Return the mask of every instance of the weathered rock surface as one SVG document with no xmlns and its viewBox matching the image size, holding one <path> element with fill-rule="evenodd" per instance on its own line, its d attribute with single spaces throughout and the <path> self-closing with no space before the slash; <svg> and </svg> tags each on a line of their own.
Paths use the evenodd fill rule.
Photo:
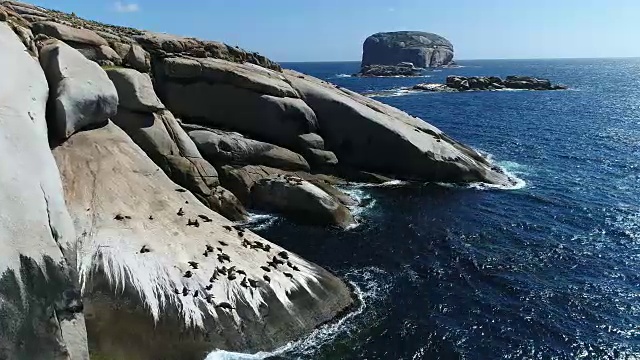
<svg viewBox="0 0 640 360">
<path fill-rule="evenodd" d="M 150 57 L 148 53 L 138 45 L 132 44 L 124 57 L 126 64 L 137 70 L 142 72 L 146 72 L 150 71 Z"/>
<path fill-rule="evenodd" d="M 231 350 L 252 351 L 272 349 L 300 336 L 349 307 L 353 301 L 345 284 L 324 270 L 289 252 L 287 258 L 298 271 L 287 265 L 280 265 L 266 273 L 261 267 L 284 250 L 250 232 L 231 229 L 231 223 L 198 202 L 191 194 L 174 191 L 175 186 L 120 129 L 110 124 L 102 128 L 76 134 L 54 151 L 64 182 L 66 198 L 77 232 L 83 234 L 81 266 L 85 290 L 87 326 L 92 354 L 102 358 L 169 359 L 202 359 L 211 349 L 222 348 Z M 217 255 L 224 253 L 230 258 L 224 261 L 226 275 L 219 270 L 223 266 Z M 199 226 L 186 226 L 189 219 L 199 219 Z M 220 247 L 223 251 L 208 252 L 207 246 Z M 197 261 L 197 270 L 190 266 L 189 261 Z M 185 215 L 176 215 L 181 207 Z M 230 277 L 228 267 L 235 267 Z"/>
<path fill-rule="evenodd" d="M 437 67 L 449 64 L 452 60 L 454 56 L 454 52 L 453 45 L 446 39 L 441 36 L 432 33 L 415 31 L 399 31 L 395 32 L 387 32 L 374 34 L 366 39 L 363 46 L 362 68 L 369 65 L 396 65 L 404 62 L 411 63 L 416 67 L 420 68 Z"/>
<path fill-rule="evenodd" d="M 206 159 L 212 163 L 217 164 L 264 165 L 285 170 L 299 170 L 308 171 L 310 168 L 306 160 L 300 155 L 290 150 L 275 145 L 254 140 L 245 137 L 237 133 L 226 132 L 218 130 L 191 130 L 188 134 Z"/>
<path fill-rule="evenodd" d="M 225 165 L 220 168 L 219 174 L 222 185 L 230 190 L 240 199 L 245 203 L 252 205 L 251 200 L 251 192 L 254 185 L 258 182 L 264 179 L 286 176 L 294 176 L 309 182 L 318 187 L 338 201 L 347 206 L 353 206 L 357 201 L 334 186 L 341 185 L 345 185 L 347 182 L 341 178 L 329 175 L 321 174 L 312 174 L 307 172 L 301 171 L 292 172 L 260 165 L 248 165 L 240 167 Z"/>
<path fill-rule="evenodd" d="M 542 79 L 524 76 L 509 76 L 504 80 L 498 77 L 486 77 L 482 76 L 476 77 L 467 77 L 451 75 L 447 77 L 445 84 L 418 84 L 412 87 L 415 90 L 419 90 L 435 92 L 470 91 L 471 90 L 499 90 L 508 89 L 531 90 L 561 90 L 568 88 L 563 85 L 552 85 L 550 81 L 546 79 Z"/>
<path fill-rule="evenodd" d="M 484 182 L 506 185 L 511 184 L 511 180 L 475 151 L 453 140 L 436 128 L 399 110 L 345 89 L 338 89 L 318 79 L 285 69 L 285 74 L 317 116 L 321 135 L 324 139 L 327 148 L 335 153 L 341 163 L 360 169 L 389 174 L 401 179 L 412 179 L 424 181 L 451 182 Z"/>
<path fill-rule="evenodd" d="M 139 72 L 137 70 L 125 68 L 110 68 L 105 71 L 113 83 L 117 90 L 119 98 L 119 106 L 135 112 L 153 112 L 166 109 L 158 98 L 153 87 L 150 76 Z"/>
<path fill-rule="evenodd" d="M 285 147 L 296 146 L 299 135 L 316 131 L 317 125 L 315 114 L 303 100 L 298 98 L 298 94 L 284 78 L 281 73 L 247 64 L 237 64 L 226 61 L 213 59 L 184 59 L 171 58 L 163 60 L 162 67 L 156 67 L 156 80 L 160 97 L 170 110 L 186 121 L 246 133 L 252 137 Z"/>
<path fill-rule="evenodd" d="M 95 63 L 88 60 L 73 48 L 60 41 L 54 40 L 45 45 L 40 51 L 40 63 L 45 73 L 50 89 L 50 99 L 52 116 L 48 119 L 56 140 L 65 139 L 81 129 L 103 123 L 117 112 L 118 98 L 117 91 L 103 69 Z"/>
<path fill-rule="evenodd" d="M 338 165 L 339 161 L 337 157 L 333 152 L 325 150 L 315 149 L 307 149 L 304 153 L 305 158 L 307 159 L 310 164 L 316 165 L 321 167 L 326 166 L 333 166 Z"/>
<path fill-rule="evenodd" d="M 301 148 L 319 149 L 321 150 L 325 149 L 324 140 L 321 136 L 315 133 L 308 133 L 306 134 L 302 134 L 298 136 L 298 143 Z"/>
<path fill-rule="evenodd" d="M 6 22 L 0 24 L 0 68 L 6 70 L 0 83 L 0 150 L 4 156 L 0 164 L 0 258 L 0 359 L 88 359 L 85 327 L 75 261 L 75 231 L 65 204 L 59 172 L 49 149 L 45 116 L 48 87 L 46 79 L 37 61 L 31 57 L 22 43 Z"/>
<path fill-rule="evenodd" d="M 237 63 L 249 63 L 258 65 L 268 69 L 281 70 L 280 65 L 257 53 L 250 53 L 239 48 L 230 46 L 216 41 L 203 41 L 192 38 L 186 38 L 173 35 L 148 32 L 143 32 L 133 37 L 145 50 L 157 57 L 165 57 L 177 54 L 202 58 L 214 58 L 221 59 Z"/>
<path fill-rule="evenodd" d="M 93 31 L 86 29 L 76 28 L 52 21 L 45 21 L 32 24 L 32 28 L 35 34 L 42 34 L 67 42 L 74 44 L 78 43 L 81 44 L 97 46 L 108 46 L 108 42 Z"/>
<path fill-rule="evenodd" d="M 284 213 L 307 222 L 314 223 L 334 225 L 346 228 L 355 222 L 348 208 L 320 188 L 298 177 L 282 175 L 258 180 L 251 189 L 252 204 L 267 210 L 272 210 Z"/>
<path fill-rule="evenodd" d="M 126 132 L 169 177 L 178 184 L 193 192 L 201 201 L 212 209 L 232 220 L 246 220 L 247 212 L 235 196 L 225 189 L 220 187 L 217 172 L 213 166 L 203 158 L 193 142 L 179 125 L 171 113 L 166 110 L 149 113 L 133 112 L 121 107 L 117 115 L 113 117 L 113 121 Z"/>
<path fill-rule="evenodd" d="M 108 46 L 104 45 L 98 46 L 94 46 L 88 45 L 81 44 L 74 46 L 78 51 L 88 59 L 97 63 L 102 66 L 118 66 L 122 64 L 122 59 L 117 52 Z"/>
<path fill-rule="evenodd" d="M 372 77 L 383 77 L 404 76 L 409 77 L 414 76 L 418 76 L 422 73 L 423 69 L 419 68 L 415 68 L 411 63 L 409 66 L 403 65 L 373 65 L 367 65 L 362 67 L 359 73 L 353 75 L 355 76 Z"/>
<path fill-rule="evenodd" d="M 162 74 L 170 78 L 185 81 L 192 80 L 213 83 L 219 83 L 226 84 L 264 94 L 279 97 L 288 97 L 299 98 L 298 94 L 286 81 L 284 77 L 281 73 L 263 68 L 250 64 L 239 64 L 219 59 L 209 58 L 202 59 L 194 58 L 168 58 L 163 61 Z"/>
</svg>

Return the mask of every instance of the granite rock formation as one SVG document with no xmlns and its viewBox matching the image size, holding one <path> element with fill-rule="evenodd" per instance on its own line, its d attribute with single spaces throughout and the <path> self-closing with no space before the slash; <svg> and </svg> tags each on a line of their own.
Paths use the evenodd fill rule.
<svg viewBox="0 0 640 360">
<path fill-rule="evenodd" d="M 504 80 L 498 77 L 493 76 L 487 77 L 483 76 L 473 77 L 467 77 L 451 75 L 447 77 L 445 84 L 433 84 L 427 83 L 414 85 L 413 90 L 420 90 L 434 92 L 472 91 L 485 91 L 511 89 L 524 90 L 564 90 L 568 88 L 563 85 L 554 85 L 547 79 L 543 79 L 527 76 L 507 76 Z"/>
<path fill-rule="evenodd" d="M 353 76 L 370 77 L 382 77 L 405 76 L 405 77 L 418 76 L 422 73 L 423 69 L 414 67 L 412 63 L 402 63 L 397 65 L 366 65 L 362 67 L 359 73 L 353 75 Z"/>
<path fill-rule="evenodd" d="M 454 55 L 453 45 L 445 38 L 436 34 L 426 32 L 412 31 L 399 31 L 395 32 L 384 32 L 375 34 L 368 37 L 363 44 L 362 68 L 372 65 L 398 65 L 399 63 L 408 62 L 419 68 L 425 68 L 445 66 L 452 62 Z"/>
<path fill-rule="evenodd" d="M 245 207 L 264 209 L 322 224 L 347 228 L 354 220 L 349 208 L 355 201 L 337 188 L 351 181 L 380 182 L 395 179 L 465 183 L 476 181 L 508 186 L 512 180 L 476 151 L 456 141 L 429 124 L 399 110 L 309 76 L 284 69 L 262 55 L 219 43 L 103 24 L 16 1 L 0 1 L 0 65 L 7 70 L 0 89 L 0 149 L 10 156 L 0 164 L 0 207 L 0 358 L 59 359 L 159 359 L 201 359 L 214 348 L 241 351 L 269 350 L 301 337 L 350 309 L 356 301 L 349 287 L 333 274 L 232 222 L 247 219 Z M 436 54 L 436 63 L 446 58 Z"/>
</svg>

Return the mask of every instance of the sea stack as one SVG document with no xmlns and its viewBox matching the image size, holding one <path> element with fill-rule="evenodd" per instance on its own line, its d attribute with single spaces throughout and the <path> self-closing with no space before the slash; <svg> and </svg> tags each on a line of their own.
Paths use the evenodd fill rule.
<svg viewBox="0 0 640 360">
<path fill-rule="evenodd" d="M 453 46 L 450 41 L 439 35 L 432 33 L 416 31 L 398 31 L 396 32 L 385 32 L 377 33 L 368 37 L 365 41 L 363 45 L 362 69 L 364 70 L 376 65 L 397 66 L 405 72 L 407 64 L 411 64 L 416 68 L 429 68 L 445 66 L 453 63 L 454 51 Z"/>
</svg>

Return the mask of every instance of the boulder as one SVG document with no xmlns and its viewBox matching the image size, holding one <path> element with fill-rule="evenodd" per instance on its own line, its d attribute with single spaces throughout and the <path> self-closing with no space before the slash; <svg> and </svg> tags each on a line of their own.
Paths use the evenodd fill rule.
<svg viewBox="0 0 640 360">
<path fill-rule="evenodd" d="M 110 46 L 120 57 L 121 58 L 126 60 L 126 58 L 131 49 L 132 45 L 116 41 L 112 41 L 114 42 L 110 42 Z"/>
<path fill-rule="evenodd" d="M 339 161 L 337 157 L 333 152 L 325 150 L 315 149 L 310 148 L 303 152 L 304 156 L 308 161 L 312 165 L 321 167 L 326 166 L 336 166 Z"/>
<path fill-rule="evenodd" d="M 514 181 L 500 171 L 474 150 L 459 143 L 447 136 L 438 129 L 421 120 L 389 106 L 347 90 L 338 88 L 309 76 L 300 77 L 296 72 L 285 70 L 285 74 L 292 84 L 302 95 L 305 101 L 315 112 L 327 149 L 334 152 L 342 165 L 347 165 L 359 169 L 390 174 L 397 178 L 427 181 L 463 183 L 468 182 L 484 182 L 509 186 Z"/>
<path fill-rule="evenodd" d="M 177 81 L 204 82 L 215 84 L 225 84 L 263 94 L 278 97 L 286 97 L 299 98 L 298 94 L 285 79 L 281 73 L 250 64 L 239 64 L 223 60 L 210 58 L 201 59 L 191 58 L 168 58 L 163 60 L 162 75 L 166 77 Z"/>
<path fill-rule="evenodd" d="M 287 258 L 299 271 L 283 266 L 268 272 L 270 281 L 265 281 L 263 266 L 284 249 L 246 230 L 239 234 L 224 228 L 233 224 L 197 201 L 190 192 L 175 192 L 175 185 L 126 134 L 111 124 L 104 127 L 76 134 L 53 151 L 63 178 L 67 203 L 78 233 L 83 234 L 80 266 L 84 289 L 87 326 L 92 357 L 115 359 L 202 359 L 213 349 L 236 351 L 257 351 L 274 349 L 306 334 L 351 306 L 353 302 L 349 289 L 343 282 L 323 269 L 289 252 Z M 210 279 L 221 262 L 245 273 L 234 272 L 236 279 L 220 274 Z M 206 245 L 221 248 L 230 260 L 218 260 L 219 251 L 209 252 Z M 247 244 L 269 246 L 269 251 L 249 248 Z M 188 262 L 196 260 L 198 269 L 193 269 Z M 197 219 L 199 226 L 186 226 Z M 291 272 L 292 278 L 285 276 L 284 272 Z M 181 207 L 184 215 L 176 215 Z"/>
<path fill-rule="evenodd" d="M 454 50 L 452 44 L 445 38 L 436 34 L 426 32 L 412 31 L 398 31 L 396 32 L 389 32 L 379 33 L 372 35 L 365 40 L 363 47 L 362 68 L 371 65 L 396 65 L 400 63 L 410 63 L 418 68 L 439 67 L 451 63 L 454 56 Z"/>
<path fill-rule="evenodd" d="M 315 114 L 302 99 L 288 97 L 284 98 L 261 94 L 250 90 L 227 84 L 209 83 L 203 81 L 185 84 L 180 82 L 162 81 L 160 87 L 160 95 L 165 105 L 175 114 L 188 122 L 196 122 L 204 125 L 242 132 L 252 137 L 262 139 L 271 143 L 287 147 L 296 146 L 298 135 L 317 131 L 317 120 Z"/>
<path fill-rule="evenodd" d="M 51 127 L 50 131 L 54 134 L 53 138 L 59 140 L 67 138 L 81 129 L 103 123 L 117 112 L 118 95 L 114 85 L 100 66 L 84 57 L 78 51 L 62 42 L 54 40 L 46 44 L 40 51 L 40 63 L 45 73 L 50 89 L 50 106 L 53 114 L 48 119 Z"/>
<path fill-rule="evenodd" d="M 484 90 L 488 89 L 491 85 L 491 83 L 489 79 L 485 77 L 469 77 L 468 80 L 469 88 L 473 90 Z"/>
<path fill-rule="evenodd" d="M 258 180 L 251 190 L 252 204 L 260 208 L 284 213 L 306 222 L 321 224 L 334 225 L 344 228 L 354 224 L 354 220 L 348 208 L 320 188 L 301 178 L 293 176 L 277 176 Z"/>
<path fill-rule="evenodd" d="M 207 160 L 215 164 L 265 165 L 286 170 L 298 170 L 309 171 L 309 165 L 302 156 L 284 148 L 271 144 L 250 139 L 245 137 L 240 134 L 215 130 L 194 130 L 189 132 L 189 135 L 203 155 Z"/>
<path fill-rule="evenodd" d="M 312 110 L 299 98 L 297 93 L 280 73 L 250 64 L 239 64 L 215 59 L 169 58 L 163 60 L 162 66 L 157 67 L 155 74 L 157 88 L 162 99 L 169 109 L 188 122 L 193 121 L 207 125 L 243 132 L 257 138 L 263 139 L 272 143 L 288 147 L 296 145 L 298 135 L 316 131 L 317 121 Z"/>
<path fill-rule="evenodd" d="M 302 134 L 298 136 L 299 147 L 307 149 L 307 148 L 318 149 L 323 150 L 325 145 L 324 144 L 324 139 L 319 135 L 315 133 L 308 133 L 306 134 Z"/>
<path fill-rule="evenodd" d="M 134 69 L 122 68 L 110 68 L 105 71 L 115 86 L 119 97 L 119 106 L 131 111 L 138 112 L 153 112 L 166 109 L 157 96 L 154 89 L 149 75 L 141 73 Z"/>
<path fill-rule="evenodd" d="M 32 29 L 35 34 L 43 34 L 66 42 L 97 46 L 108 46 L 108 42 L 93 31 L 88 29 L 79 29 L 56 22 L 50 21 L 45 21 L 32 24 Z"/>
<path fill-rule="evenodd" d="M 246 220 L 248 215 L 239 201 L 228 191 L 219 187 L 219 181 L 217 172 L 213 166 L 202 157 L 196 146 L 180 126 L 170 112 L 166 110 L 150 113 L 132 112 L 121 106 L 117 115 L 113 117 L 113 121 L 129 135 L 138 146 L 174 181 L 179 185 L 189 190 L 205 204 L 215 211 L 232 220 Z"/>
<path fill-rule="evenodd" d="M 230 190 L 240 201 L 246 204 L 250 204 L 250 196 L 251 190 L 255 183 L 262 179 L 274 176 L 288 174 L 287 171 L 262 165 L 248 165 L 240 167 L 236 167 L 229 165 L 225 165 L 218 168 L 221 183 L 225 188 Z"/>
<path fill-rule="evenodd" d="M 103 66 L 118 66 L 122 64 L 122 60 L 116 51 L 109 47 L 104 45 L 98 46 L 87 45 L 81 44 L 76 44 L 75 48 L 83 55 L 88 59 L 93 61 Z"/>
<path fill-rule="evenodd" d="M 0 68 L 6 69 L 0 87 L 0 151 L 5 155 L 0 163 L 0 297 L 0 359 L 88 359 L 86 335 L 76 264 L 76 234 L 66 206 L 59 171 L 49 148 L 45 116 L 48 93 L 47 81 L 37 61 L 31 57 L 22 43 L 6 22 L 0 24 Z"/>
<path fill-rule="evenodd" d="M 446 85 L 451 88 L 461 91 L 469 90 L 470 86 L 468 81 L 466 77 L 457 76 L 453 75 L 451 75 L 446 77 Z"/>
<path fill-rule="evenodd" d="M 261 165 L 247 165 L 240 167 L 228 165 L 219 166 L 219 173 L 221 184 L 232 192 L 244 203 L 251 205 L 251 201 L 250 194 L 253 186 L 262 179 L 280 176 L 295 176 L 303 179 L 321 188 L 332 196 L 345 204 L 352 205 L 349 201 L 342 201 L 350 198 L 349 196 L 333 186 L 348 184 L 345 180 L 331 175 L 319 174 L 313 174 L 303 171 L 297 171 L 293 172 Z M 371 178 L 365 179 L 377 182 Z M 360 180 L 365 181 L 362 177 Z M 380 183 L 384 181 L 376 181 Z"/>
<path fill-rule="evenodd" d="M 124 59 L 127 64 L 128 65 L 137 70 L 143 72 L 150 72 L 150 57 L 148 53 L 141 47 L 135 44 L 131 45 Z"/>
</svg>

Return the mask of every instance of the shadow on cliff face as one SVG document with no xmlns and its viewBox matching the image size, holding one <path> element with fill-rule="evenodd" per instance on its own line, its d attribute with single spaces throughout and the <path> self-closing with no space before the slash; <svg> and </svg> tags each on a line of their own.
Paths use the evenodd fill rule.
<svg viewBox="0 0 640 360">
<path fill-rule="evenodd" d="M 51 257 L 45 256 L 41 265 L 32 258 L 21 255 L 19 276 L 14 269 L 6 269 L 0 278 L 0 359 L 52 359 L 67 358 L 69 353 L 62 335 L 60 321 L 73 319 L 76 313 L 81 313 L 83 308 L 80 293 L 75 286 L 75 282 L 63 264 L 56 263 Z"/>
</svg>

